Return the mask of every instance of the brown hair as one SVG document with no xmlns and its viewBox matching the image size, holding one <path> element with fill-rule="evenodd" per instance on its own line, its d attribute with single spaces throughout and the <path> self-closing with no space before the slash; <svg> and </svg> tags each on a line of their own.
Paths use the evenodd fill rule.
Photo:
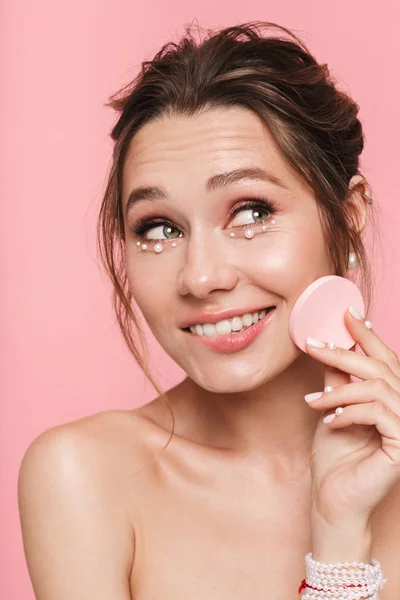
<svg viewBox="0 0 400 600">
<path fill-rule="evenodd" d="M 352 176 L 359 174 L 359 157 L 364 145 L 362 127 L 357 115 L 360 107 L 345 93 L 338 90 L 326 64 L 319 64 L 301 40 L 289 30 L 274 23 L 256 21 L 219 30 L 207 30 L 203 40 L 196 41 L 189 25 L 178 43 L 170 42 L 164 45 L 151 61 L 143 61 L 141 70 L 134 80 L 110 97 L 107 104 L 120 114 L 111 132 L 114 148 L 111 166 L 98 220 L 98 245 L 102 262 L 113 285 L 113 302 L 119 326 L 129 349 L 158 393 L 163 395 L 148 370 L 145 339 L 133 307 L 124 264 L 124 224 L 121 197 L 123 166 L 129 143 L 139 128 L 150 120 L 165 115 L 191 115 L 216 107 L 242 106 L 259 115 L 269 129 L 285 159 L 314 191 L 321 213 L 327 244 L 337 275 L 346 277 L 349 251 L 353 250 L 359 256 L 360 268 L 355 278 L 360 280 L 368 316 L 371 305 L 372 289 L 371 269 L 362 240 L 362 235 L 354 226 L 354 204 L 347 201 L 354 189 L 348 187 Z M 278 30 L 279 36 L 263 35 L 263 30 Z"/>
</svg>

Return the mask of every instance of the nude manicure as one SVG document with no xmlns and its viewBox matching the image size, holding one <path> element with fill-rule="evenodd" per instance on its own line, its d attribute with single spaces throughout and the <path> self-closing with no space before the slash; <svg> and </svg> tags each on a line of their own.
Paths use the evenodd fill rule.
<svg viewBox="0 0 400 600">
<path fill-rule="evenodd" d="M 336 416 L 334 412 L 333 414 L 329 415 L 328 414 L 325 418 L 324 416 L 323 422 L 326 423 L 330 423 L 335 417 Z"/>
<path fill-rule="evenodd" d="M 358 320 L 363 320 L 363 318 L 359 311 L 352 305 L 350 305 L 348 310 L 352 316 Z"/>
<path fill-rule="evenodd" d="M 321 397 L 322 396 L 322 392 L 317 392 L 315 393 L 311 393 L 304 396 L 305 401 L 308 403 L 309 403 Z"/>
<path fill-rule="evenodd" d="M 325 343 L 321 341 L 311 337 L 307 337 L 307 345 L 308 345 L 315 348 L 323 348 L 325 347 Z"/>
</svg>

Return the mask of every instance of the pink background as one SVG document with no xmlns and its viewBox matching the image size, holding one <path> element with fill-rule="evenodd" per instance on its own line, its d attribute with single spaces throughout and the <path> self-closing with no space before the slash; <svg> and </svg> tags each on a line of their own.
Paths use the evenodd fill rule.
<svg viewBox="0 0 400 600">
<path fill-rule="evenodd" d="M 20 461 L 29 443 L 44 429 L 103 410 L 132 408 L 153 398 L 154 392 L 124 347 L 111 310 L 111 288 L 97 265 L 95 243 L 95 223 L 111 149 L 108 133 L 115 116 L 103 106 L 109 95 L 134 76 L 142 60 L 149 59 L 162 44 L 182 32 L 182 25 L 196 18 L 203 27 L 225 26 L 255 19 L 271 20 L 297 31 L 320 61 L 326 61 L 332 72 L 359 103 L 367 141 L 362 164 L 382 210 L 381 226 L 382 246 L 376 245 L 376 301 L 373 316 L 374 329 L 398 353 L 400 348 L 399 226 L 400 222 L 398 141 L 400 132 L 398 112 L 398 81 L 400 5 L 396 0 L 383 0 L 377 4 L 361 0 L 326 2 L 320 0 L 280 1 L 204 0 L 198 3 L 178 0 L 137 2 L 102 0 L 35 1 L 3 0 L 0 25 L 1 95 L 0 127 L 1 137 L 1 290 L 1 379 L 0 432 L 1 548 L 0 597 L 27 600 L 34 598 L 25 563 L 18 520 L 16 483 Z M 184 373 L 153 343 L 153 357 L 161 357 L 160 367 L 154 371 L 164 389 L 176 383 Z"/>
</svg>

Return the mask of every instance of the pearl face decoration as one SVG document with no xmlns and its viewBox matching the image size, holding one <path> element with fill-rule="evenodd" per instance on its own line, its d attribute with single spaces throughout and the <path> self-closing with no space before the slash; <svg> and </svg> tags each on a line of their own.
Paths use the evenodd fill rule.
<svg viewBox="0 0 400 600">
<path fill-rule="evenodd" d="M 149 247 L 155 252 L 154 253 L 158 254 L 162 252 L 164 248 L 164 244 L 162 242 L 172 240 L 162 240 L 155 242 L 153 246 Z M 255 232 L 250 228 L 244 230 L 244 237 L 250 240 L 255 236 Z M 148 250 L 148 244 L 144 242 L 136 241 L 136 246 L 144 251 Z M 264 223 L 261 227 L 261 232 L 259 229 L 257 233 L 264 233 L 268 230 L 268 226 Z M 234 238 L 241 237 L 242 233 L 241 231 L 239 237 L 236 232 L 230 232 L 229 234 L 230 238 Z M 177 241 L 172 241 L 171 245 L 174 249 L 177 245 Z M 271 220 L 273 221 L 269 221 L 270 224 L 275 224 L 275 220 Z"/>
</svg>

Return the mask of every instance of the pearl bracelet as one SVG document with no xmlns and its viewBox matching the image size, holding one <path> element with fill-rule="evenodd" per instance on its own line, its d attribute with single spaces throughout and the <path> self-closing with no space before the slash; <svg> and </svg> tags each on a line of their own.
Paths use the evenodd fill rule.
<svg viewBox="0 0 400 600">
<path fill-rule="evenodd" d="M 329 564 L 322 563 L 312 559 L 312 554 L 311 552 L 306 555 L 306 577 L 305 581 L 307 586 L 302 595 L 302 600 L 326 599 L 335 598 L 338 600 L 358 600 L 364 598 L 371 600 L 379 600 L 378 592 L 382 589 L 387 580 L 383 576 L 381 565 L 377 559 L 372 559 L 371 564 L 352 562 Z"/>
</svg>

